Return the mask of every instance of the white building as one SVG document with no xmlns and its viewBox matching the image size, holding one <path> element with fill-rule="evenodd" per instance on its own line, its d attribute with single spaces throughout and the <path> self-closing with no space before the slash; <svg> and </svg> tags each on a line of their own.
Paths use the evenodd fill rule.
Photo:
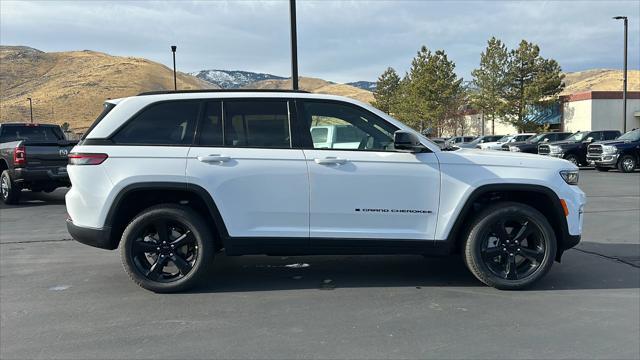
<svg viewBox="0 0 640 360">
<path fill-rule="evenodd" d="M 582 93 L 573 94 L 561 97 L 563 111 L 562 116 L 561 129 L 571 132 L 589 130 L 618 130 L 623 131 L 623 125 L 622 118 L 623 108 L 622 91 L 591 91 Z M 640 128 L 640 91 L 627 92 L 626 130 L 630 130 L 636 128 Z"/>
</svg>

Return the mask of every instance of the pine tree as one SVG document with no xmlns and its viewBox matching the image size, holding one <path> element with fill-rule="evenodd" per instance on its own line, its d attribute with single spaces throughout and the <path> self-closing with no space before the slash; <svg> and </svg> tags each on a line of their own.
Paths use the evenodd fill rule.
<svg viewBox="0 0 640 360">
<path fill-rule="evenodd" d="M 373 105 L 379 109 L 387 113 L 392 113 L 400 85 L 400 78 L 394 69 L 389 66 L 379 77 L 376 84 L 376 89 L 373 95 L 375 100 Z"/>
<path fill-rule="evenodd" d="M 528 116 L 539 106 L 543 106 L 556 100 L 564 85 L 562 81 L 564 77 L 561 73 L 561 68 L 555 60 L 541 58 L 539 47 L 522 39 L 518 48 L 511 51 L 509 55 L 508 69 L 506 75 L 507 87 L 504 110 L 505 119 L 521 131 L 535 130 L 541 125 L 534 121 Z"/>
<path fill-rule="evenodd" d="M 499 39 L 493 37 L 487 42 L 487 47 L 481 55 L 479 68 L 472 71 L 473 83 L 478 90 L 471 95 L 471 101 L 474 107 L 482 112 L 484 117 L 492 121 L 492 129 L 491 133 L 494 134 L 495 122 L 495 118 L 503 114 L 504 109 L 504 96 L 507 90 L 507 70 L 509 55 L 507 48 Z"/>
</svg>

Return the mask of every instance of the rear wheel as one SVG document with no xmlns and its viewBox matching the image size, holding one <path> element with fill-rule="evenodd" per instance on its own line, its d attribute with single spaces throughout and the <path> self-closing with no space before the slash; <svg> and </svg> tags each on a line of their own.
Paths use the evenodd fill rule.
<svg viewBox="0 0 640 360">
<path fill-rule="evenodd" d="M 537 210 L 524 204 L 511 202 L 503 202 L 490 207 L 483 211 L 473 223 L 464 244 L 463 250 L 465 263 L 470 270 L 479 280 L 488 285 L 500 289 L 520 289 L 531 285 L 545 275 L 552 266 L 556 253 L 556 239 L 553 230 L 545 217 Z"/>
<path fill-rule="evenodd" d="M 161 293 L 183 291 L 195 285 L 206 273 L 208 267 L 212 261 L 214 252 L 214 244 L 211 232 L 201 216 L 188 208 L 171 204 L 153 206 L 135 217 L 126 228 L 122 236 L 121 245 L 121 257 L 124 268 L 134 282 L 145 289 Z"/>
<path fill-rule="evenodd" d="M 0 176 L 0 195 L 2 199 L 5 204 L 18 204 L 21 193 L 21 189 L 19 185 L 13 182 L 8 170 L 4 170 Z"/>
<path fill-rule="evenodd" d="M 634 171 L 635 170 L 637 166 L 637 162 L 635 157 L 627 154 L 621 157 L 618 163 L 618 169 L 622 172 L 626 173 L 630 173 Z"/>
</svg>

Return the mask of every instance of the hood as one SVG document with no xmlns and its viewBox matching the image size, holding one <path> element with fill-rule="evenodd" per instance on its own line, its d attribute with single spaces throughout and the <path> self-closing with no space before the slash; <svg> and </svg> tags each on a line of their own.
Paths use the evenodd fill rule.
<svg viewBox="0 0 640 360">
<path fill-rule="evenodd" d="M 441 163 L 446 164 L 471 164 L 487 166 L 513 167 L 522 168 L 539 168 L 563 170 L 577 170 L 578 168 L 567 160 L 533 154 L 515 152 L 495 151 L 480 151 L 468 149 L 457 149 L 459 150 L 438 153 L 438 157 Z"/>
<path fill-rule="evenodd" d="M 604 145 L 619 145 L 627 143 L 631 143 L 634 141 L 626 140 L 607 140 L 605 141 L 601 141 L 592 143 L 593 146 L 593 144 Z"/>
<path fill-rule="evenodd" d="M 566 145 L 572 145 L 577 143 L 579 142 L 573 141 L 568 141 L 560 140 L 562 141 L 547 142 L 544 144 L 551 145 L 561 145 L 559 146 Z"/>
</svg>

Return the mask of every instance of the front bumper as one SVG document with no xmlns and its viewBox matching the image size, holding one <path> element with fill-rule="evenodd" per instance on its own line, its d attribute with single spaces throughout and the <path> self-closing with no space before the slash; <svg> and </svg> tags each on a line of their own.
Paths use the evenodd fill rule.
<svg viewBox="0 0 640 360">
<path fill-rule="evenodd" d="M 590 165 L 601 167 L 616 167 L 619 155 L 617 154 L 603 154 L 599 155 L 587 155 L 587 159 Z"/>
<path fill-rule="evenodd" d="M 564 157 L 564 153 L 560 152 L 562 153 L 550 153 L 546 154 L 546 155 L 557 158 L 562 158 Z"/>
<path fill-rule="evenodd" d="M 74 224 L 70 218 L 66 220 L 67 229 L 73 239 L 81 243 L 91 246 L 104 249 L 113 250 L 117 248 L 117 244 L 115 247 L 111 239 L 111 227 L 106 227 L 98 229 L 78 226 Z"/>
</svg>

